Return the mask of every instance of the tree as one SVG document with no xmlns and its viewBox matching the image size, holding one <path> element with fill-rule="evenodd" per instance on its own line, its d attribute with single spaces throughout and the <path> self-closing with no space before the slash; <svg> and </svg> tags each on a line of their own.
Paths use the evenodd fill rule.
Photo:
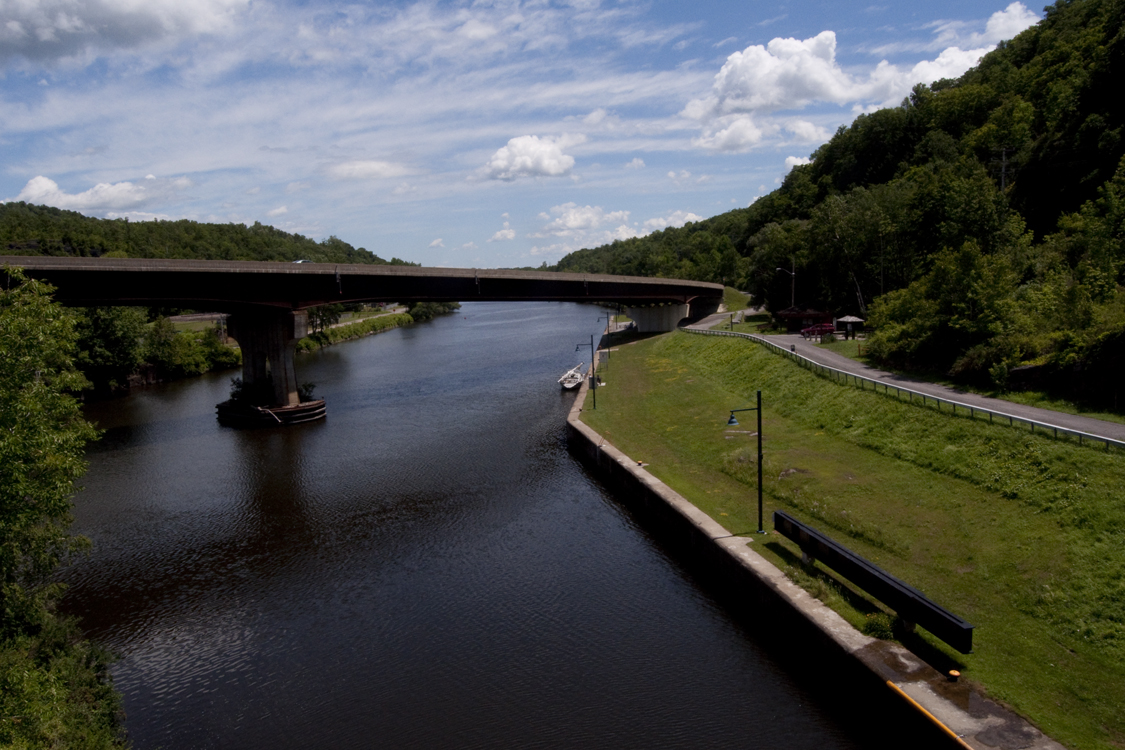
<svg viewBox="0 0 1125 750">
<path fill-rule="evenodd" d="M 0 717 L 0 747 L 119 747 L 118 700 L 108 678 L 106 654 L 82 639 L 74 622 L 55 616 L 52 606 L 63 588 L 49 579 L 62 559 L 89 543 L 69 534 L 71 500 L 76 481 L 85 470 L 84 447 L 97 433 L 82 417 L 78 405 L 69 392 L 86 386 L 85 377 L 72 365 L 77 339 L 75 316 L 51 300 L 49 287 L 7 267 L 0 271 L 0 465 Z"/>
<path fill-rule="evenodd" d="M 308 310 L 308 317 L 310 333 L 315 334 L 333 326 L 338 323 L 344 311 L 344 305 L 338 304 L 327 304 L 313 307 Z"/>
<path fill-rule="evenodd" d="M 50 300 L 48 286 L 8 270 L 5 289 L 0 290 L 0 390 L 0 627 L 7 629 L 22 623 L 31 607 L 53 591 L 47 580 L 62 558 L 81 545 L 81 540 L 69 535 L 70 501 L 75 482 L 85 470 L 83 455 L 86 442 L 97 436 L 93 428 L 82 419 L 77 402 L 69 393 L 85 386 L 85 379 L 71 364 L 78 339 L 74 316 Z"/>
<path fill-rule="evenodd" d="M 143 309 L 132 307 L 95 307 L 82 309 L 77 315 L 78 350 L 77 365 L 98 390 L 111 390 L 125 387 L 129 377 L 141 362 L 143 357 L 142 338 L 146 323 L 146 314 Z"/>
</svg>

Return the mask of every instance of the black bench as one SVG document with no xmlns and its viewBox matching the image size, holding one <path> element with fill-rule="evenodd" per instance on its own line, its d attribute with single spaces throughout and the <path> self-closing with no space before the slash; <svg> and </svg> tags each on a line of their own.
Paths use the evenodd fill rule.
<svg viewBox="0 0 1125 750">
<path fill-rule="evenodd" d="M 874 564 L 837 543 L 822 533 L 781 511 L 774 511 L 774 529 L 798 544 L 806 558 L 818 560 L 895 611 L 910 628 L 915 624 L 920 625 L 931 633 L 962 653 L 971 653 L 973 626 L 931 601 L 918 590 L 882 570 Z"/>
</svg>

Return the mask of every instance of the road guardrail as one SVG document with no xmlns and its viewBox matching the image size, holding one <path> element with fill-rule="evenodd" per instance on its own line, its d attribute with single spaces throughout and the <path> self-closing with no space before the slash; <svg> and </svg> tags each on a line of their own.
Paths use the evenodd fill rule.
<svg viewBox="0 0 1125 750">
<path fill-rule="evenodd" d="M 979 415 L 987 415 L 990 423 L 1007 420 L 1009 426 L 1014 427 L 1018 424 L 1027 426 L 1033 434 L 1037 431 L 1050 432 L 1056 439 L 1061 435 L 1077 438 L 1079 445 L 1087 443 L 1103 443 L 1107 452 L 1111 446 L 1125 450 L 1125 442 L 1110 438 L 994 410 L 941 397 L 858 375 L 825 365 L 788 349 L 760 335 L 729 331 L 682 327 L 681 330 L 696 334 L 733 337 L 748 339 L 790 359 L 819 375 L 847 385 L 852 384 L 865 391 L 868 385 L 877 393 L 881 385 L 884 394 L 890 395 L 892 389 L 899 400 L 904 393 L 912 403 L 917 396 L 926 407 L 931 401 L 940 412 L 943 405 L 948 406 L 952 415 L 957 416 L 958 407 L 974 420 Z"/>
</svg>

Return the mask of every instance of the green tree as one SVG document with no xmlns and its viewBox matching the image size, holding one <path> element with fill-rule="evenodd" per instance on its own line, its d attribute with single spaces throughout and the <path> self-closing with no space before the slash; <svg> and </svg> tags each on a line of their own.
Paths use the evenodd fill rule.
<svg viewBox="0 0 1125 750">
<path fill-rule="evenodd" d="M 70 500 L 76 479 L 85 471 L 83 456 L 85 443 L 95 437 L 94 429 L 82 419 L 77 402 L 69 393 L 85 386 L 86 381 L 71 363 L 78 339 L 74 316 L 50 300 L 49 288 L 14 271 L 7 271 L 8 285 L 0 293 L 0 395 L 0 596 L 4 599 L 0 615 L 6 625 L 23 621 L 20 613 L 51 589 L 46 579 L 61 559 L 80 542 L 66 533 L 70 522 Z"/>
<path fill-rule="evenodd" d="M 126 387 L 129 377 L 143 360 L 143 337 L 146 324 L 146 313 L 142 308 L 128 307 L 93 307 L 81 309 L 77 314 L 78 350 L 76 361 L 78 366 L 97 390 L 111 390 Z"/>
<path fill-rule="evenodd" d="M 344 305 L 340 304 L 327 304 L 313 307 L 308 310 L 308 317 L 310 333 L 315 334 L 320 332 L 338 323 L 344 311 Z"/>
<path fill-rule="evenodd" d="M 87 381 L 72 363 L 78 338 L 75 316 L 51 300 L 49 286 L 25 278 L 19 271 L 6 268 L 0 274 L 0 350 L 4 353 L 0 360 L 0 717 L 0 745 L 7 747 L 49 747 L 100 748 L 120 745 L 116 720 L 119 704 L 108 682 L 105 654 L 81 639 L 74 622 L 57 618 L 52 609 L 62 587 L 50 579 L 61 560 L 89 543 L 69 534 L 71 503 L 76 481 L 85 470 L 84 447 L 97 433 L 83 418 L 71 391 L 82 389 Z"/>
</svg>

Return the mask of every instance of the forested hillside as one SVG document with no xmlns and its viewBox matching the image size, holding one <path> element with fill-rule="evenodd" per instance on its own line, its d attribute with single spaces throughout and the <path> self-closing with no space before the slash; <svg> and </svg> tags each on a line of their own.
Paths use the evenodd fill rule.
<svg viewBox="0 0 1125 750">
<path fill-rule="evenodd" d="M 40 255 L 227 260 L 290 261 L 302 259 L 318 262 L 414 265 L 395 258 L 388 262 L 364 248 L 356 248 L 334 236 L 319 242 L 297 234 L 290 234 L 267 225 L 211 224 L 186 220 L 131 222 L 125 219 L 105 220 L 88 217 L 76 212 L 18 202 L 0 204 L 0 255 Z"/>
<path fill-rule="evenodd" d="M 776 311 L 790 305 L 790 277 L 776 269 L 796 267 L 796 302 L 840 314 L 858 314 L 877 326 L 871 352 L 884 363 L 1000 386 L 1041 385 L 1120 409 L 1117 392 L 1125 335 L 1125 104 L 1120 85 L 1125 68 L 1125 0 L 1059 0 L 1040 23 L 994 51 L 959 79 L 918 86 L 900 106 L 860 116 L 812 154 L 812 163 L 792 169 L 779 189 L 746 208 L 683 227 L 572 254 L 559 261 L 559 270 L 692 278 L 737 285 Z"/>
</svg>

